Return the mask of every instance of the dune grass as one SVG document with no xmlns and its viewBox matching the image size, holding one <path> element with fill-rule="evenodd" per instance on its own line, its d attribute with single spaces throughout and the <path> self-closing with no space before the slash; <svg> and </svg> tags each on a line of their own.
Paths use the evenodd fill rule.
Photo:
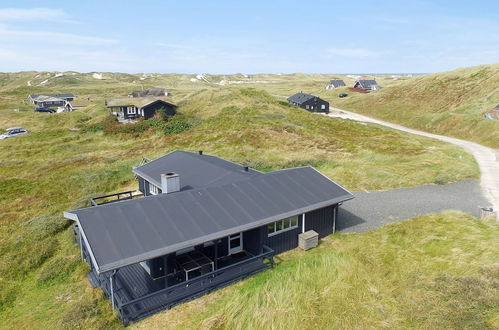
<svg viewBox="0 0 499 330">
<path fill-rule="evenodd" d="M 397 329 L 413 328 L 444 329 L 457 328 L 482 329 L 499 327 L 499 225 L 495 222 L 482 222 L 458 212 L 447 212 L 441 214 L 421 217 L 389 225 L 367 233 L 347 235 L 335 234 L 323 240 L 318 248 L 305 252 L 298 249 L 279 255 L 279 262 L 275 268 L 248 279 L 243 282 L 133 324 L 131 328 L 212 329 L 329 329 L 337 328 L 350 329 L 384 328 Z"/>
<path fill-rule="evenodd" d="M 383 189 L 431 183 L 443 183 L 478 176 L 478 169 L 473 159 L 461 149 L 433 140 L 415 137 L 372 125 L 366 125 L 312 114 L 286 105 L 261 90 L 237 87 L 215 87 L 189 83 L 189 76 L 167 77 L 151 77 L 173 85 L 159 85 L 173 90 L 174 101 L 179 105 L 179 113 L 194 125 L 179 133 L 165 133 L 163 126 L 146 125 L 139 127 L 139 133 L 104 128 L 109 119 L 102 100 L 109 95 L 126 95 L 130 89 L 136 89 L 138 77 L 132 75 L 108 74 L 109 79 L 97 80 L 88 74 L 72 74 L 70 90 L 78 95 L 77 103 L 87 106 L 85 110 L 51 115 L 31 112 L 29 105 L 20 101 L 29 93 L 68 91 L 58 80 L 63 78 L 43 73 L 23 73 L 5 78 L 0 85 L 0 128 L 23 126 L 31 131 L 29 135 L 0 141 L 0 328 L 111 328 L 120 326 L 99 290 L 91 290 L 84 276 L 89 270 L 79 259 L 79 251 L 71 240 L 71 224 L 62 218 L 62 210 L 87 206 L 88 197 L 137 188 L 130 168 L 140 162 L 142 157 L 154 158 L 175 149 L 200 150 L 266 171 L 285 167 L 313 165 L 350 190 Z M 25 84 L 34 78 L 41 81 L 51 78 L 44 86 L 30 87 Z"/>
<path fill-rule="evenodd" d="M 426 75 L 409 80 L 392 87 L 368 94 L 352 94 L 350 98 L 336 100 L 334 104 L 339 107 L 425 131 L 471 140 L 495 148 L 499 148 L 499 122 L 486 119 L 483 114 L 499 104 L 499 64 L 492 64 L 446 72 Z"/>
</svg>

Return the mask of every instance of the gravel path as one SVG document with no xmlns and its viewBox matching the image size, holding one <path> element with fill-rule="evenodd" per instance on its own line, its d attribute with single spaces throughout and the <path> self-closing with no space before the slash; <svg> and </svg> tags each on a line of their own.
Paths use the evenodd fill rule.
<svg viewBox="0 0 499 330">
<path fill-rule="evenodd" d="M 365 122 L 370 122 L 406 132 L 436 139 L 462 147 L 474 156 L 480 168 L 481 174 L 480 183 L 481 189 L 488 203 L 482 206 L 493 206 L 494 210 L 499 211 L 499 151 L 492 149 L 473 142 L 445 136 L 419 131 L 395 124 L 375 119 L 355 113 L 344 110 L 331 107 L 329 116 Z"/>
<path fill-rule="evenodd" d="M 399 221 L 421 215 L 440 212 L 446 210 L 460 210 L 479 217 L 479 207 L 489 205 L 482 193 L 479 180 L 475 179 L 468 179 L 454 183 L 445 185 L 426 185 L 413 188 L 407 188 L 370 192 L 354 192 L 355 199 L 345 202 L 339 210 L 336 230 L 343 232 L 349 232 L 362 233 L 388 223 Z"/>
</svg>

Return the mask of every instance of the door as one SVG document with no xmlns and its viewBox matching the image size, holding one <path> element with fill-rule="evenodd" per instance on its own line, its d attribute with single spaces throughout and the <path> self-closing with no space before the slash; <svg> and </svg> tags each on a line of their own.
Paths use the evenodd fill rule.
<svg viewBox="0 0 499 330">
<path fill-rule="evenodd" d="M 228 243 L 229 254 L 234 254 L 242 251 L 243 249 L 243 237 L 242 233 L 237 233 L 239 234 L 236 234 L 229 236 Z"/>
</svg>

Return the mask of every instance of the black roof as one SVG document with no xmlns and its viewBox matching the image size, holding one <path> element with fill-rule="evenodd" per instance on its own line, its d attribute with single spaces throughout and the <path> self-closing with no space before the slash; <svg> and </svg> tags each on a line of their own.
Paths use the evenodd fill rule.
<svg viewBox="0 0 499 330">
<path fill-rule="evenodd" d="M 65 217 L 77 221 L 82 235 L 88 246 L 93 263 L 99 273 L 108 271 L 170 253 L 229 235 L 265 225 L 284 218 L 300 214 L 348 200 L 354 198 L 350 193 L 330 180 L 312 167 L 302 167 L 249 176 L 245 179 L 227 184 L 186 190 L 174 193 L 150 196 L 65 212 Z"/>
<path fill-rule="evenodd" d="M 312 95 L 300 92 L 301 93 L 297 93 L 288 98 L 288 101 L 294 103 L 298 104 L 302 104 L 314 98 L 319 98 L 316 96 Z"/>
<path fill-rule="evenodd" d="M 180 175 L 181 190 L 220 185 L 233 182 L 247 178 L 262 173 L 250 168 L 246 172 L 243 166 L 214 156 L 206 155 L 178 150 L 173 151 L 173 152 L 140 166 L 133 168 L 134 173 L 152 183 L 159 188 L 161 187 L 161 175 L 170 172 L 174 172 Z"/>
<path fill-rule="evenodd" d="M 145 90 L 139 91 L 134 91 L 129 94 L 133 96 L 133 97 L 137 97 L 154 96 L 163 96 L 166 94 L 166 90 L 163 88 L 150 88 Z"/>
<path fill-rule="evenodd" d="M 345 82 L 343 80 L 339 79 L 334 79 L 329 82 L 329 85 L 335 87 L 335 88 L 340 87 L 346 86 Z"/>
<path fill-rule="evenodd" d="M 376 80 L 372 79 L 360 79 L 355 82 L 358 82 L 361 88 L 366 89 L 371 89 L 371 86 L 378 86 Z"/>
<path fill-rule="evenodd" d="M 31 94 L 30 96 L 32 99 L 36 98 L 40 96 L 48 96 L 60 98 L 74 98 L 74 94 L 70 93 L 63 93 L 61 94 Z"/>
</svg>

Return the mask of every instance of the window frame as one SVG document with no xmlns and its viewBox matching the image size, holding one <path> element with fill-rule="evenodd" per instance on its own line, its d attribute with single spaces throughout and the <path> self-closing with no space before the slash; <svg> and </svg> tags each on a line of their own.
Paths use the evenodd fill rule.
<svg viewBox="0 0 499 330">
<path fill-rule="evenodd" d="M 132 114 L 137 114 L 137 110 L 135 106 L 129 106 L 131 107 L 127 107 L 127 112 L 129 115 Z"/>
<path fill-rule="evenodd" d="M 159 188 L 154 185 L 150 183 L 149 184 L 149 193 L 152 195 L 158 195 L 159 193 Z"/>
<path fill-rule="evenodd" d="M 267 224 L 267 236 L 269 237 L 273 236 L 292 230 L 299 228 L 299 216 L 297 215 L 295 216 L 294 216 L 282 219 L 269 224 Z M 273 224 L 274 230 L 273 232 L 269 232 L 270 229 Z M 279 224 L 280 228 L 278 231 L 278 224 Z M 294 221 L 293 221 L 293 217 L 296 220 Z M 292 225 L 293 222 L 296 224 Z"/>
</svg>

